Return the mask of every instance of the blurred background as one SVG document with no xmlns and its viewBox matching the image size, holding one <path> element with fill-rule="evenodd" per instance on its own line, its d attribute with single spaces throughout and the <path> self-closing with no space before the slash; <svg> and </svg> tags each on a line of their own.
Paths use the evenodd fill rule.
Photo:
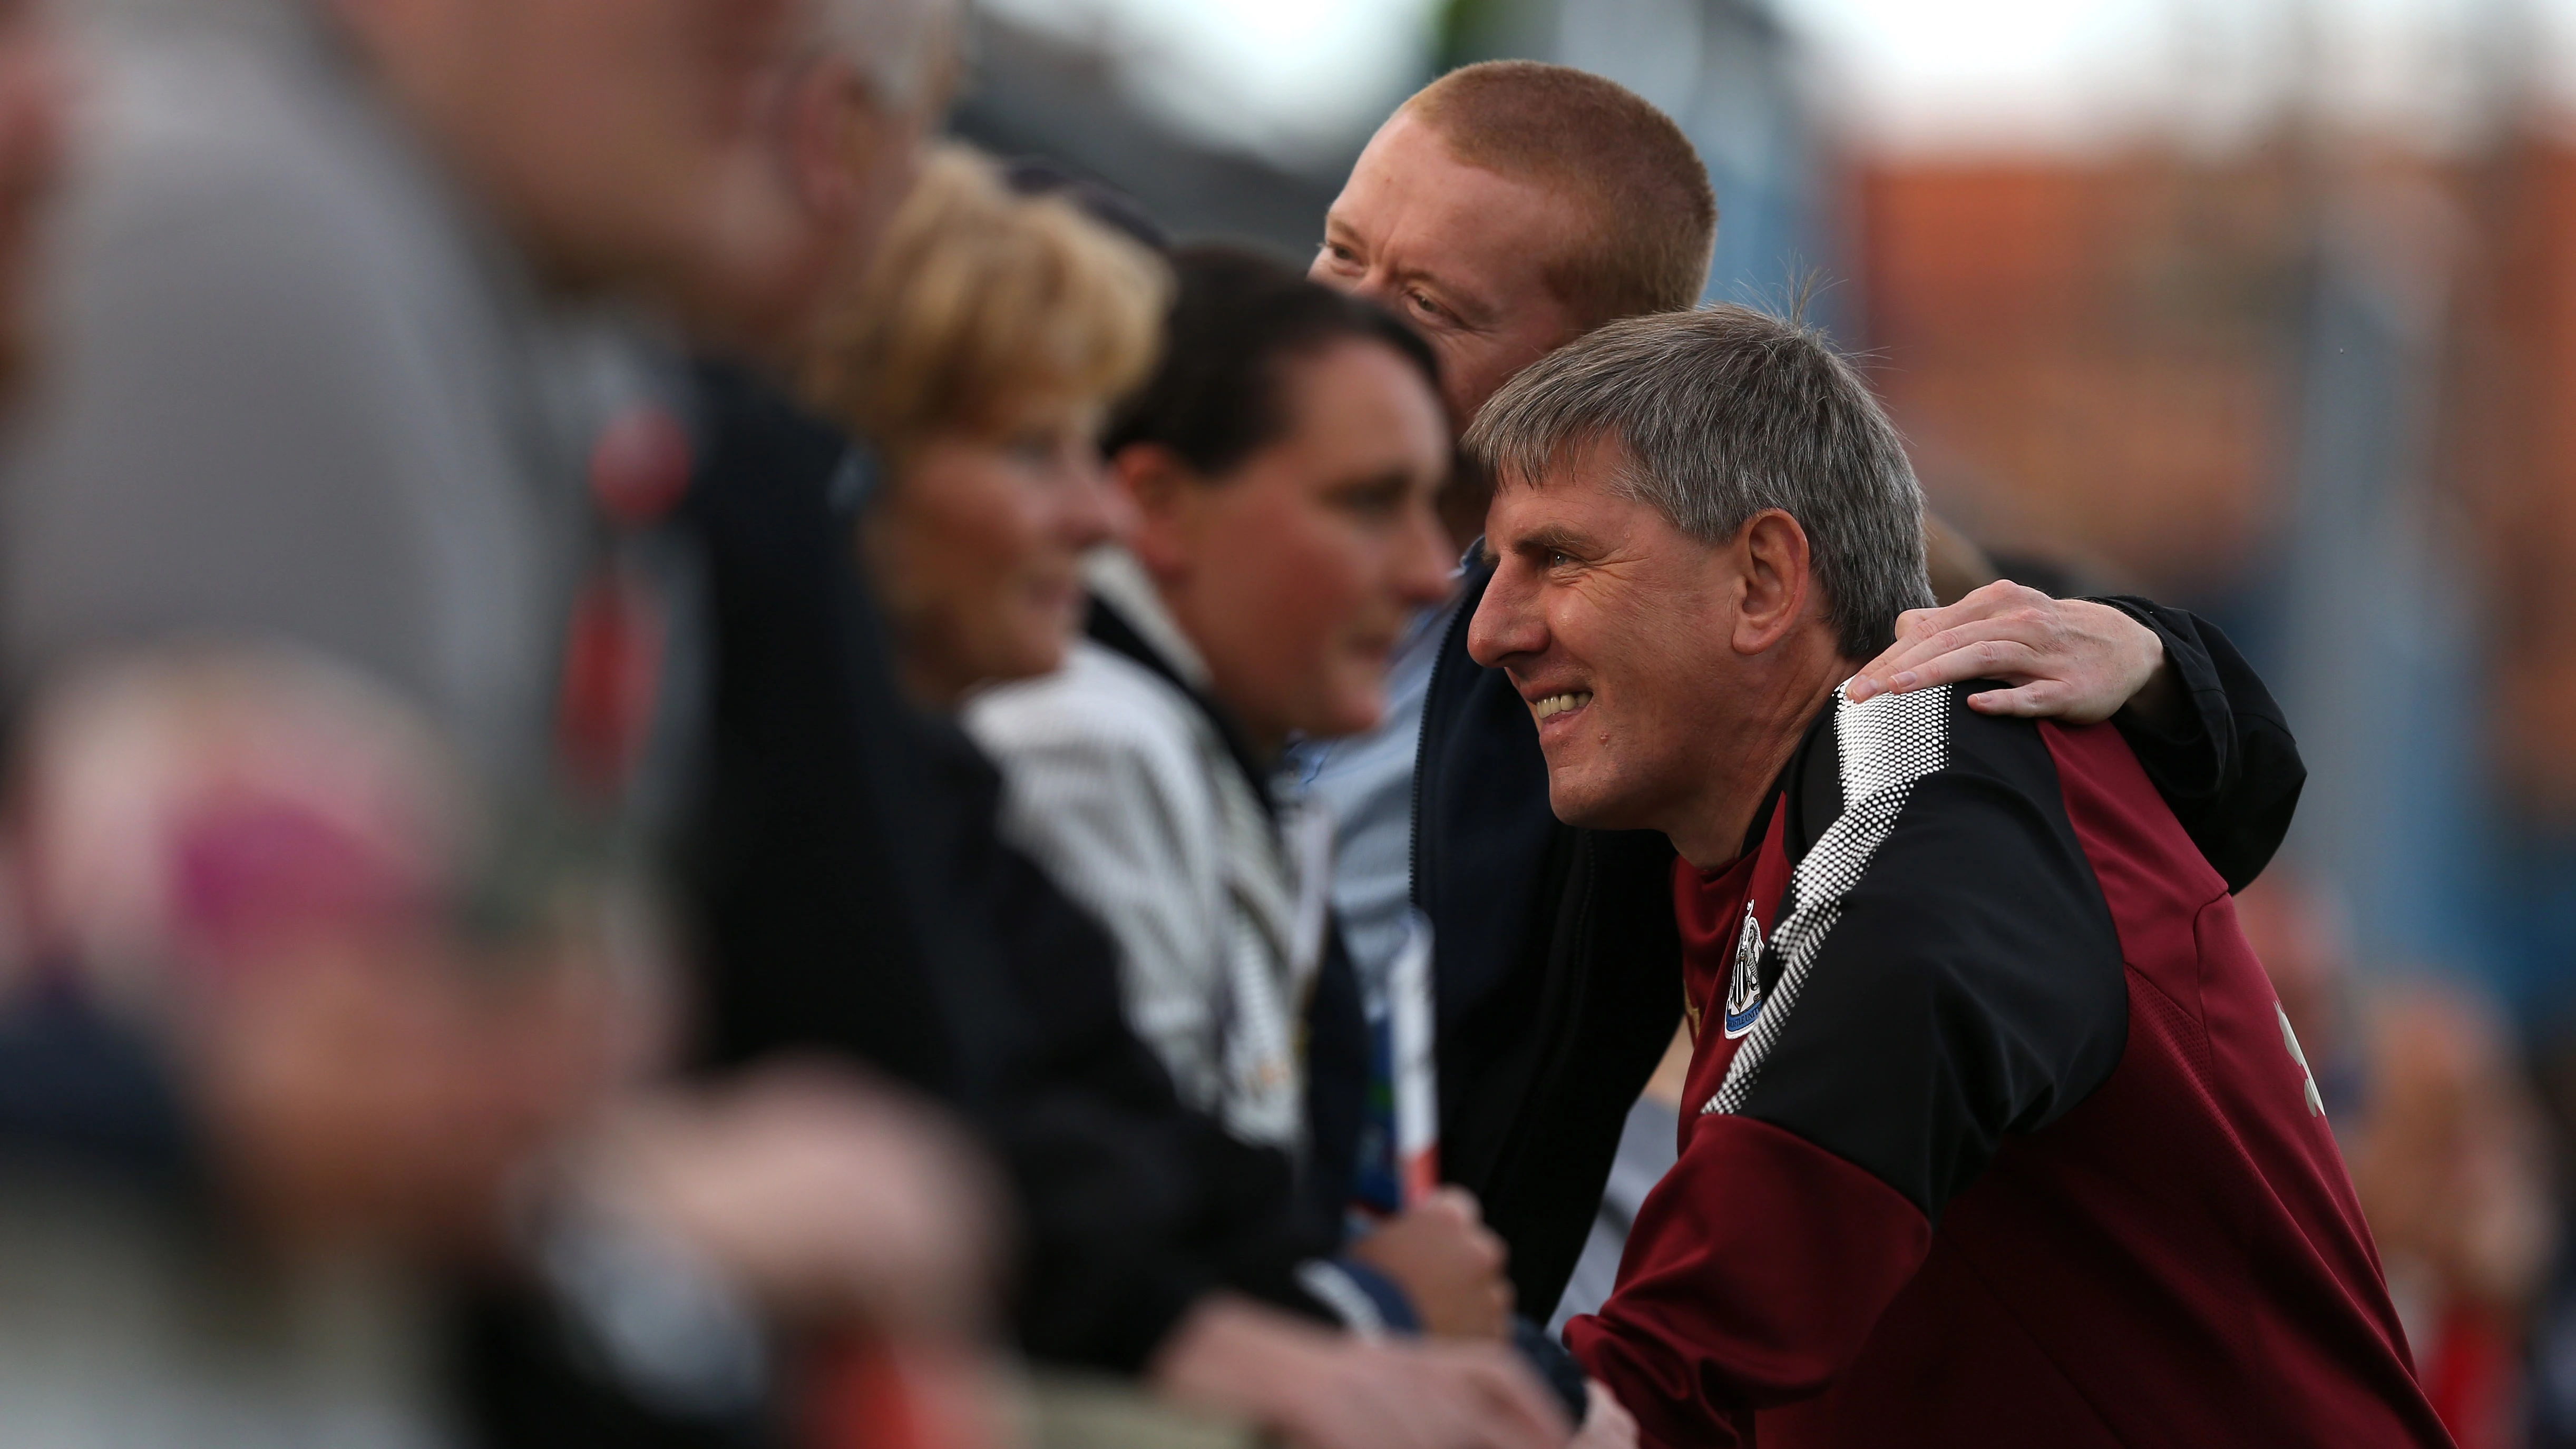
<svg viewBox="0 0 2576 1449">
<path fill-rule="evenodd" d="M 1497 55 L 1555 59 L 1615 77 L 1678 117 L 1713 170 L 1723 217 L 1709 297 L 1776 301 L 1811 271 L 1827 283 L 1810 311 L 1865 359 L 1907 436 L 1933 504 L 2017 578 L 2062 592 L 2146 592 L 2220 621 L 2280 694 L 2312 771 L 2291 847 L 2242 907 L 2323 1081 L 2431 1379 L 2464 1443 L 2576 1442 L 2576 1320 L 2547 1266 L 2568 1195 L 2553 1173 L 2576 1120 L 2576 176 L 2576 0 L 1470 0 L 986 0 L 963 131 L 1007 153 L 1044 153 L 1131 191 L 1179 233 L 1253 236 L 1298 254 L 1373 123 L 1438 68 Z"/>
</svg>

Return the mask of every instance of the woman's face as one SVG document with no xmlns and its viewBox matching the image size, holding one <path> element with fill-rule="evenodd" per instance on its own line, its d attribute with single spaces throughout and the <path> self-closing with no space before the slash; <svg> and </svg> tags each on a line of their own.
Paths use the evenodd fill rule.
<svg viewBox="0 0 2576 1449">
<path fill-rule="evenodd" d="M 1118 535 L 1127 515 L 1098 458 L 1095 409 L 1057 409 L 992 434 L 938 434 L 912 452 L 868 513 L 862 534 L 879 589 L 894 619 L 906 684 L 926 705 L 949 710 L 976 684 L 1037 676 L 1058 668 L 1084 615 L 1086 596 L 1079 566 L 1085 551 Z"/>
<path fill-rule="evenodd" d="M 1209 664 L 1215 692 L 1259 744 L 1274 748 L 1293 735 L 1331 737 L 1371 729 L 1384 714 L 1386 673 L 1393 649 L 1414 612 L 1447 596 L 1452 560 L 1432 503 L 1452 461 L 1452 443 L 1438 396 L 1417 368 L 1385 343 L 1351 338 L 1285 361 L 1281 395 L 1290 431 L 1218 479 L 1185 478 L 1168 453 L 1145 447 L 1121 454 L 1118 467 L 1144 512 L 1136 547 L 1180 625 Z"/>
</svg>

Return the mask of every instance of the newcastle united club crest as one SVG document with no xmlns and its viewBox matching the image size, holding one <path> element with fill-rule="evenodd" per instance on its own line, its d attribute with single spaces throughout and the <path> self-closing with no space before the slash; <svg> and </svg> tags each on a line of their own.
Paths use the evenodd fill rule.
<svg viewBox="0 0 2576 1449">
<path fill-rule="evenodd" d="M 1749 1032 L 1760 1019 L 1764 1005 L 1759 969 L 1764 946 L 1763 936 L 1752 908 L 1748 903 L 1736 947 L 1725 1003 L 1724 1033 L 1727 1039 L 1735 1039 Z"/>
</svg>

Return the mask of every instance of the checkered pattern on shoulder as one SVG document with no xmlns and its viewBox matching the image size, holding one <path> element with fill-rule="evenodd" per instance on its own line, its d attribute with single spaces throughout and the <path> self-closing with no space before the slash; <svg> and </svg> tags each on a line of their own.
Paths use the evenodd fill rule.
<svg viewBox="0 0 2576 1449">
<path fill-rule="evenodd" d="M 1791 880 L 1792 913 L 1773 931 L 1770 949 L 1780 954 L 1782 969 L 1762 1019 L 1740 1047 L 1719 1088 L 1702 1110 L 1703 1114 L 1739 1112 L 1786 1025 L 1808 974 L 1840 916 L 1843 900 L 1858 883 L 1893 828 L 1918 781 L 1941 770 L 1947 764 L 1949 723 L 1956 685 L 1904 694 L 1882 694 L 1856 706 L 1840 689 L 1836 694 L 1836 739 L 1844 806 L 1799 864 Z"/>
</svg>

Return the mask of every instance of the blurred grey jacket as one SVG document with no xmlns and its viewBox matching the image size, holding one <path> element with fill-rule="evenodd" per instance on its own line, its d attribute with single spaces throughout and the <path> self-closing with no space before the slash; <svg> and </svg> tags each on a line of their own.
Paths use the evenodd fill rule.
<svg viewBox="0 0 2576 1449">
<path fill-rule="evenodd" d="M 209 639 L 314 652 L 386 685 L 429 717 L 494 792 L 518 792 L 547 770 L 554 659 L 581 544 L 580 457 L 592 393 L 591 342 L 548 316 L 511 254 L 371 93 L 353 61 L 303 0 L 88 0 L 74 7 L 86 99 L 47 295 L 48 325 L 32 407 L 0 466 L 0 677 L 15 705 L 52 674 L 90 657 Z M 0 1177 L 0 1393 L 10 1444 L 429 1445 L 454 1442 L 435 1361 L 435 1322 L 411 1284 L 361 1264 L 308 1281 L 248 1270 L 185 1204 L 108 1179 L 38 1177 L 13 1164 Z"/>
<path fill-rule="evenodd" d="M 524 783 L 542 768 L 553 659 L 577 534 L 589 343 L 547 315 L 512 253 L 369 90 L 352 58 L 304 0 L 87 0 L 75 9 L 86 45 L 88 101 L 52 272 L 37 413 L 9 450 L 0 502 L 0 667 L 13 696 L 84 652 L 206 636 L 292 643 L 366 671 L 421 706 L 496 783 Z"/>
</svg>

